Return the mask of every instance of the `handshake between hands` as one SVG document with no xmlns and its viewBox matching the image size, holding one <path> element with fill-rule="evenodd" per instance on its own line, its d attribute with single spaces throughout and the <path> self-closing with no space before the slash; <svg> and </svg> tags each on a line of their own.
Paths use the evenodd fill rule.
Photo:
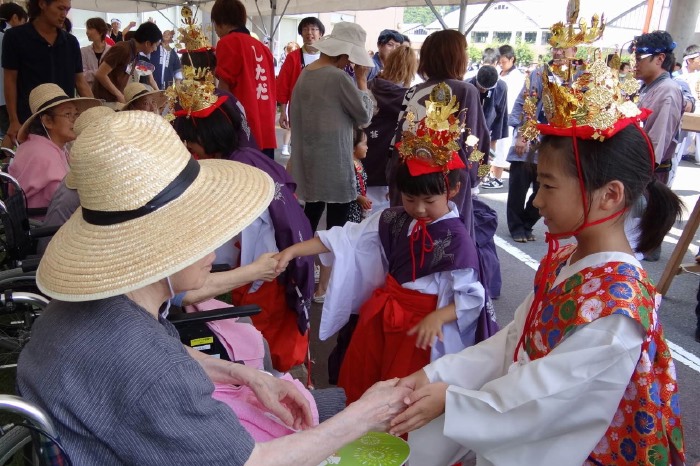
<svg viewBox="0 0 700 466">
<path fill-rule="evenodd" d="M 375 431 L 385 431 L 398 436 L 410 432 L 423 426 L 444 413 L 445 405 L 445 396 L 448 385 L 444 383 L 429 383 L 425 371 L 421 370 L 403 379 L 396 378 L 376 383 L 364 393 L 362 397 L 348 407 L 347 411 L 358 411 L 351 417 L 358 421 L 366 420 L 369 424 L 368 430 Z"/>
</svg>

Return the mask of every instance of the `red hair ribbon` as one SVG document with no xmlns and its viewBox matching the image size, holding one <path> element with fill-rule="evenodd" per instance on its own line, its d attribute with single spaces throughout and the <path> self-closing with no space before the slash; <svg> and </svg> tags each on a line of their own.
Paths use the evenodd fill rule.
<svg viewBox="0 0 700 466">
<path fill-rule="evenodd" d="M 176 117 L 184 117 L 201 118 L 205 118 L 209 116 L 225 102 L 229 99 L 227 95 L 223 95 L 218 97 L 217 101 L 212 105 L 203 109 L 196 111 L 191 112 L 185 109 L 180 109 L 172 113 Z"/>
<path fill-rule="evenodd" d="M 410 176 L 418 176 L 433 173 L 437 173 L 452 170 L 467 168 L 465 164 L 457 152 L 453 152 L 451 160 L 443 166 L 437 165 L 426 159 L 415 157 L 407 158 L 405 162 L 409 170 Z"/>
</svg>

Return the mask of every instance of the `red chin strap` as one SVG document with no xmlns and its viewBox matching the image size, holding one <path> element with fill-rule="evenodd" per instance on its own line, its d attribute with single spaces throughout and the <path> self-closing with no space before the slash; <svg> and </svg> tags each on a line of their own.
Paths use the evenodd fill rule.
<svg viewBox="0 0 700 466">
<path fill-rule="evenodd" d="M 559 239 L 575 236 L 587 228 L 607 222 L 623 215 L 629 208 L 625 208 L 606 217 L 589 223 L 588 218 L 589 207 L 578 147 L 577 138 L 592 139 L 592 131 L 589 136 L 590 127 L 577 127 L 574 120 L 571 128 L 555 128 L 548 125 L 538 125 L 538 129 L 544 134 L 549 134 L 559 136 L 568 136 L 572 138 L 578 178 L 584 209 L 584 221 L 575 231 L 552 234 L 548 232 L 544 236 L 549 247 L 543 263 L 543 267 L 536 288 L 536 293 L 527 315 L 523 331 L 515 348 L 512 361 L 517 362 L 517 358 L 520 348 L 524 346 L 525 335 L 529 333 L 535 322 L 535 316 L 543 300 L 546 289 L 546 283 L 552 267 L 552 257 L 559 249 Z M 648 136 L 638 123 L 647 117 L 652 112 L 643 108 L 641 113 L 637 118 L 621 120 L 611 130 L 604 132 L 610 137 L 632 123 L 643 136 L 647 144 L 651 161 L 651 176 L 653 181 L 654 177 L 655 158 L 653 146 Z"/>
</svg>

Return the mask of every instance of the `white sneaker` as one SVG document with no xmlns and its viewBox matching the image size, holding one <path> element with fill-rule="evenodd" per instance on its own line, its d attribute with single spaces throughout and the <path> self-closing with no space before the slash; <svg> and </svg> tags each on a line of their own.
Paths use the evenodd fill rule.
<svg viewBox="0 0 700 466">
<path fill-rule="evenodd" d="M 290 154 L 289 145 L 283 145 L 281 150 L 281 154 L 287 156 L 291 155 Z"/>
</svg>

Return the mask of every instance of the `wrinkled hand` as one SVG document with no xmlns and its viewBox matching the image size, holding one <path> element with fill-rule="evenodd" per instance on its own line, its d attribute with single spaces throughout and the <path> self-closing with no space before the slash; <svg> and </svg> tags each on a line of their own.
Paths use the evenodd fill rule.
<svg viewBox="0 0 700 466">
<path fill-rule="evenodd" d="M 281 111 L 280 114 L 279 120 L 279 124 L 281 128 L 286 130 L 290 129 L 289 120 L 287 115 L 285 111 Z"/>
<path fill-rule="evenodd" d="M 402 435 L 408 432 L 418 429 L 444 413 L 445 407 L 446 391 L 449 385 L 443 382 L 437 382 L 425 386 L 412 392 L 405 401 L 409 406 L 406 410 L 395 418 L 391 423 L 390 433 L 393 435 Z"/>
<path fill-rule="evenodd" d="M 291 382 L 280 379 L 263 372 L 259 372 L 259 376 L 249 383 L 248 385 L 253 391 L 260 402 L 268 411 L 276 416 L 284 423 L 291 428 L 296 430 L 305 429 L 311 427 L 313 422 L 310 406 L 308 402 L 297 388 Z"/>
<path fill-rule="evenodd" d="M 278 261 L 275 271 L 278 274 L 284 271 L 287 267 L 290 261 L 295 258 L 294 254 L 290 250 L 290 248 L 288 248 L 274 255 L 273 258 Z"/>
<path fill-rule="evenodd" d="M 406 409 L 406 401 L 411 392 L 411 389 L 398 386 L 399 379 L 395 378 L 387 381 L 377 382 L 364 393 L 361 398 L 351 405 L 356 409 L 362 409 L 363 415 L 357 419 L 358 422 L 363 421 L 368 422 L 368 431 L 380 431 L 384 432 L 388 430 L 391 420 Z"/>
<path fill-rule="evenodd" d="M 277 269 L 278 261 L 275 257 L 276 253 L 264 253 L 253 262 L 256 268 L 257 279 L 269 282 L 275 279 L 280 274 L 275 270 Z"/>
<path fill-rule="evenodd" d="M 525 140 L 522 136 L 523 135 L 518 134 L 516 138 L 515 146 L 515 150 L 516 154 L 522 156 L 526 152 L 529 145 L 528 141 Z"/>
<path fill-rule="evenodd" d="M 437 336 L 441 342 L 443 338 L 442 328 L 444 323 L 439 313 L 435 312 L 432 312 L 422 319 L 420 323 L 412 328 L 407 333 L 409 336 L 416 335 L 416 348 L 425 349 L 432 346 L 435 337 Z"/>
<path fill-rule="evenodd" d="M 357 197 L 357 201 L 360 206 L 363 210 L 371 210 L 372 208 L 372 203 L 370 199 L 365 196 L 360 195 Z"/>
</svg>

